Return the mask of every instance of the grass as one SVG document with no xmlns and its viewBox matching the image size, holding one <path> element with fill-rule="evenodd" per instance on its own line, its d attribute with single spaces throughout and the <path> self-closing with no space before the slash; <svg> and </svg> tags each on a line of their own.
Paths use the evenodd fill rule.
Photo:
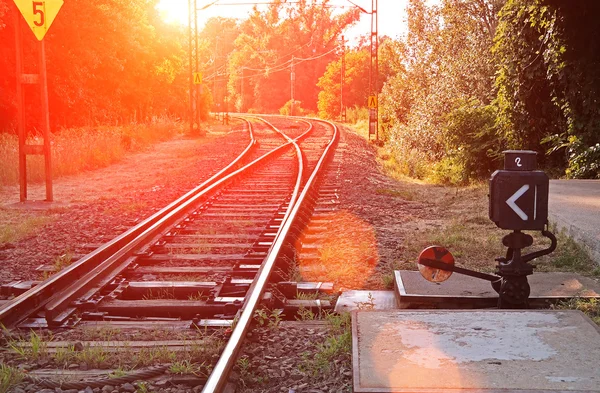
<svg viewBox="0 0 600 393">
<path fill-rule="evenodd" d="M 173 374 L 202 376 L 205 377 L 210 374 L 210 367 L 206 365 L 206 362 L 196 363 L 190 361 L 186 359 L 182 361 L 177 361 L 171 364 L 169 368 L 169 372 Z"/>
<path fill-rule="evenodd" d="M 417 199 L 417 194 L 415 191 L 411 190 L 402 190 L 382 189 L 378 189 L 377 188 L 376 193 L 380 195 L 388 195 L 394 197 L 398 197 L 405 200 L 410 201 Z"/>
<path fill-rule="evenodd" d="M 77 351 L 72 353 L 72 358 L 78 363 L 84 363 L 88 365 L 88 367 L 95 368 L 99 368 L 106 367 L 107 364 L 113 364 L 109 360 L 112 355 L 101 347 L 93 347 L 87 346 L 81 351 Z"/>
<path fill-rule="evenodd" d="M 448 248 L 456 258 L 457 264 L 470 268 L 490 272 L 495 270 L 495 258 L 505 255 L 506 249 L 502 244 L 502 237 L 509 232 L 497 228 L 487 217 L 488 203 L 486 183 L 473 184 L 467 187 L 446 187 L 427 183 L 416 179 L 427 178 L 427 169 L 418 165 L 428 162 L 417 157 L 407 156 L 401 162 L 387 146 L 377 150 L 378 161 L 384 173 L 398 181 L 397 187 L 376 189 L 377 194 L 423 203 L 433 210 L 423 231 L 422 225 L 416 237 L 413 231 L 403 238 L 403 247 L 398 251 L 392 264 L 395 268 L 415 270 L 415 259 L 425 247 L 432 245 L 440 245 Z M 558 244 L 556 251 L 532 262 L 538 267 L 536 271 L 561 271 L 574 272 L 590 276 L 600 276 L 600 267 L 593 261 L 585 250 L 564 233 L 556 233 L 555 227 L 553 231 L 557 236 Z M 534 245 L 523 252 L 527 253 L 548 247 L 549 241 L 537 232 L 527 232 L 534 237 Z M 393 283 L 393 277 L 385 277 L 391 269 L 384 268 L 384 276 L 380 279 L 384 287 L 389 288 Z"/>
<path fill-rule="evenodd" d="M 536 264 L 541 271 L 562 271 L 575 272 L 591 276 L 600 277 L 600 266 L 594 263 L 587 251 L 564 232 L 564 231 L 560 231 L 557 235 L 558 244 L 557 249 L 554 253 L 536 260 Z"/>
<path fill-rule="evenodd" d="M 564 302 L 558 304 L 555 308 L 560 309 L 564 309 L 577 310 L 581 311 L 587 315 L 593 322 L 600 326 L 600 301 L 597 299 L 589 299 L 575 298 L 568 301 Z"/>
<path fill-rule="evenodd" d="M 390 290 L 394 288 L 394 280 L 393 269 L 391 273 L 382 275 L 382 283 L 385 289 L 386 289 Z"/>
<path fill-rule="evenodd" d="M 70 265 L 72 262 L 73 253 L 69 250 L 66 250 L 64 253 L 54 258 L 53 263 L 54 270 L 57 272 Z"/>
<path fill-rule="evenodd" d="M 82 127 L 59 130 L 52 138 L 52 148 L 53 176 L 58 177 L 78 173 L 82 171 L 104 167 L 120 160 L 128 152 L 142 150 L 151 144 L 169 139 L 178 134 L 182 134 L 186 128 L 183 123 L 164 118 L 155 120 L 148 124 L 134 124 L 123 126 Z M 18 183 L 18 139 L 16 135 L 0 133 L 0 162 L 4 162 L 0 169 L 0 184 L 8 185 Z M 28 156 L 28 178 L 34 182 L 44 180 L 44 171 L 43 156 Z M 40 144 L 44 141 L 38 137 L 32 137 L 27 143 L 34 144 Z"/>
<path fill-rule="evenodd" d="M 126 342 L 115 351 L 109 351 L 101 347 L 86 345 L 80 348 L 73 345 L 58 349 L 54 352 L 48 351 L 48 342 L 54 339 L 54 336 L 43 337 L 32 331 L 27 338 L 11 338 L 6 334 L 7 346 L 10 350 L 9 355 L 5 360 L 18 363 L 42 360 L 52 363 L 58 367 L 65 367 L 74 363 L 78 364 L 85 363 L 88 367 L 101 369 L 112 368 L 117 370 L 110 376 L 114 378 L 124 375 L 125 371 L 158 364 L 172 364 L 175 371 L 182 373 L 190 371 L 196 375 L 205 376 L 210 372 L 210 365 L 206 359 L 212 359 L 221 352 L 224 343 L 218 332 L 198 331 L 196 336 L 203 340 L 189 340 L 189 345 L 184 351 L 175 351 L 166 346 L 159 345 L 137 349 L 130 347 Z M 115 330 L 105 329 L 99 329 L 93 332 L 84 334 L 88 340 L 113 341 L 117 339 L 124 341 L 122 335 L 115 336 Z"/>
<path fill-rule="evenodd" d="M 484 184 L 461 188 L 454 188 L 403 182 L 406 187 L 418 189 L 415 194 L 420 202 L 426 203 L 435 211 L 418 232 L 413 232 L 403 238 L 403 245 L 395 254 L 396 259 L 392 264 L 394 269 L 416 270 L 415 261 L 420 252 L 428 246 L 436 245 L 448 248 L 454 256 L 458 265 L 480 271 L 493 272 L 496 265 L 495 258 L 506 255 L 506 249 L 502 243 L 502 239 L 510 231 L 499 230 L 487 217 L 487 188 Z M 558 247 L 552 254 L 536 259 L 532 263 L 537 266 L 536 271 L 546 272 L 559 271 L 573 272 L 589 276 L 600 276 L 600 268 L 583 248 L 564 233 L 557 233 L 555 228 L 551 228 L 558 238 Z M 550 242 L 538 232 L 525 231 L 534 237 L 533 246 L 524 250 L 524 254 L 549 247 Z M 393 276 L 381 278 L 384 288 L 393 285 Z M 393 269 L 384 269 L 384 274 L 391 274 Z"/>
<path fill-rule="evenodd" d="M 17 356 L 20 359 L 28 361 L 35 361 L 46 358 L 48 356 L 47 345 L 47 341 L 41 336 L 32 330 L 28 339 L 16 339 L 8 338 L 8 346 Z"/>
<path fill-rule="evenodd" d="M 21 383 L 24 378 L 23 373 L 19 370 L 3 363 L 0 363 L 0 393 L 6 393 L 10 391 L 13 387 Z"/>
<path fill-rule="evenodd" d="M 55 219 L 49 215 L 33 215 L 23 218 L 22 212 L 18 212 L 5 210 L 0 210 L 0 244 L 13 243 L 21 240 L 33 234 Z"/>
<path fill-rule="evenodd" d="M 149 393 L 150 391 L 147 383 L 145 382 L 137 382 L 136 384 L 136 388 L 135 393 Z"/>
<path fill-rule="evenodd" d="M 330 313 L 325 316 L 329 330 L 328 335 L 324 342 L 318 344 L 317 349 L 315 353 L 303 353 L 303 360 L 300 366 L 300 371 L 312 376 L 326 375 L 334 371 L 331 366 L 337 360 L 350 364 L 352 339 L 351 330 L 351 321 L 349 313 L 335 314 L 337 313 Z"/>
<path fill-rule="evenodd" d="M 256 309 L 254 316 L 254 320 L 261 326 L 267 326 L 272 329 L 278 328 L 284 316 L 282 309 L 274 309 L 270 311 L 264 308 Z"/>
<path fill-rule="evenodd" d="M 144 300 L 159 300 L 176 299 L 175 294 L 173 289 L 165 288 L 158 289 L 154 292 L 151 287 L 146 294 L 142 296 L 143 301 Z"/>
<path fill-rule="evenodd" d="M 124 368 L 119 367 L 109 374 L 108 375 L 109 378 L 114 379 L 123 377 L 129 374 L 128 373 Z"/>
</svg>

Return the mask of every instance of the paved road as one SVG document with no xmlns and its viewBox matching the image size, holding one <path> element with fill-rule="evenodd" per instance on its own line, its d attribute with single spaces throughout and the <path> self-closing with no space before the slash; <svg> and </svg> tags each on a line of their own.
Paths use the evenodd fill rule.
<svg viewBox="0 0 600 393">
<path fill-rule="evenodd" d="M 550 190 L 549 209 L 550 221 L 558 224 L 559 228 L 564 228 L 573 238 L 587 247 L 591 252 L 593 258 L 600 264 L 600 180 L 552 180 L 550 183 Z"/>
</svg>

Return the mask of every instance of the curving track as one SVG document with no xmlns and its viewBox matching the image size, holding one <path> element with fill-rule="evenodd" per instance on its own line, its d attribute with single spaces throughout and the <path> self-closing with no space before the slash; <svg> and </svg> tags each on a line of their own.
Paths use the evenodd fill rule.
<svg viewBox="0 0 600 393">
<path fill-rule="evenodd" d="M 293 259 L 293 243 L 302 230 L 316 203 L 316 194 L 328 161 L 332 159 L 339 132 L 332 123 L 314 120 L 248 116 L 243 118 L 249 133 L 249 145 L 232 163 L 205 182 L 138 225 L 89 254 L 59 273 L 0 307 L 0 321 L 6 326 L 23 328 L 74 327 L 95 321 L 122 326 L 145 324 L 212 327 L 221 326 L 233 327 L 231 336 L 204 387 L 205 392 L 221 391 L 238 354 L 242 342 L 257 307 L 261 303 L 293 312 L 299 308 L 321 308 L 329 305 L 317 300 L 288 299 L 283 295 L 299 291 L 316 292 L 328 289 L 320 284 L 287 282 L 289 265 Z"/>
</svg>

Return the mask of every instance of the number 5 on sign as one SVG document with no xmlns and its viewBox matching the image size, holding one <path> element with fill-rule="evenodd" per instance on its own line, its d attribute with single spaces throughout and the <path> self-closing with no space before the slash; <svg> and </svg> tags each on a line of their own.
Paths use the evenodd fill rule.
<svg viewBox="0 0 600 393">
<path fill-rule="evenodd" d="M 14 0 L 15 3 L 20 12 L 38 40 L 41 41 L 52 24 L 64 2 L 63 0 Z"/>
</svg>

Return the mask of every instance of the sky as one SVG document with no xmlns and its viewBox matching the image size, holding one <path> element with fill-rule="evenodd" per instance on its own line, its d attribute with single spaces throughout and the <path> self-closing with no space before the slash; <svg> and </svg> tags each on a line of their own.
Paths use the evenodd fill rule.
<svg viewBox="0 0 600 393">
<path fill-rule="evenodd" d="M 379 28 L 379 36 L 386 35 L 395 38 L 406 33 L 406 17 L 405 8 L 408 0 L 378 0 Z M 217 16 L 245 19 L 252 9 L 252 5 L 226 5 L 236 3 L 249 3 L 253 0 L 221 0 L 204 10 L 198 11 L 199 26 L 203 26 L 207 19 Z M 165 13 L 166 20 L 187 25 L 188 19 L 187 9 L 189 0 L 161 0 L 157 8 Z M 371 16 L 367 14 L 361 13 L 360 21 L 346 32 L 347 39 L 352 42 L 359 36 L 369 34 L 370 30 Z M 347 0 L 330 0 L 330 4 L 348 8 L 340 8 L 340 11 L 347 10 L 354 6 Z M 353 0 L 351 1 L 367 11 L 371 11 L 372 0 Z M 198 9 L 213 2 L 215 0 L 198 0 Z M 265 2 L 265 0 L 258 0 L 258 2 Z"/>
</svg>

